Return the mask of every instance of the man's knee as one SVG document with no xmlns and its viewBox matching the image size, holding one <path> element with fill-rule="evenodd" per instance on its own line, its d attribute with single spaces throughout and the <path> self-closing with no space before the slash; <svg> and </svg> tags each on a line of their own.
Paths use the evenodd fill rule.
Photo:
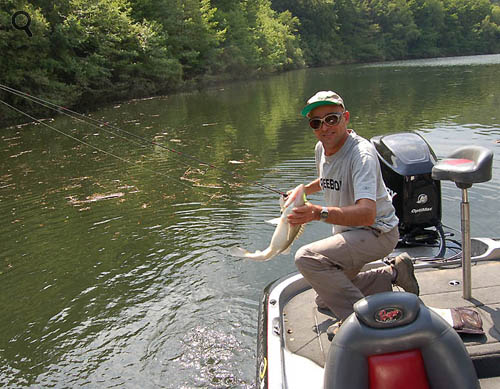
<svg viewBox="0 0 500 389">
<path fill-rule="evenodd" d="M 302 247 L 298 249 L 295 255 L 295 263 L 297 267 L 299 270 L 303 269 L 313 260 L 312 257 L 310 249 L 309 251 L 306 246 L 302 246 Z"/>
<path fill-rule="evenodd" d="M 295 262 L 296 266 L 300 272 L 304 275 L 323 271 L 331 268 L 332 266 L 322 254 L 316 252 L 306 245 L 302 247 L 296 252 L 295 257 Z"/>
</svg>

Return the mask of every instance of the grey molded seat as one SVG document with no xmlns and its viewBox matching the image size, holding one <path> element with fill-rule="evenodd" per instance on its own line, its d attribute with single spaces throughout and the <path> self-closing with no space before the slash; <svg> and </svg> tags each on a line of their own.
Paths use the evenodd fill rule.
<svg viewBox="0 0 500 389">
<path fill-rule="evenodd" d="M 461 339 L 452 327 L 442 318 L 423 304 L 415 295 L 404 292 L 387 292 L 364 297 L 354 305 L 354 313 L 349 316 L 334 338 L 328 354 L 325 366 L 324 389 L 348 388 L 353 389 L 369 389 L 372 377 L 369 359 L 388 356 L 392 354 L 417 350 L 422 359 L 428 386 L 434 389 L 474 389 L 480 387 L 477 375 L 472 362 Z M 403 377 L 407 384 L 410 377 Z M 396 387 L 405 387 L 404 383 Z"/>
<path fill-rule="evenodd" d="M 436 180 L 449 180 L 455 182 L 459 188 L 467 188 L 471 186 L 475 183 L 485 182 L 490 180 L 492 176 L 492 167 L 493 153 L 489 149 L 479 146 L 465 146 L 456 150 L 445 159 L 438 162 L 432 169 L 432 178 Z"/>
</svg>

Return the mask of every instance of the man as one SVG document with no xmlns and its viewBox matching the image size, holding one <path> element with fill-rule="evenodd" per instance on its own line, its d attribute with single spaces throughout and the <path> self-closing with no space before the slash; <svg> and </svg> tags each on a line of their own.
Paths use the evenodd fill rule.
<svg viewBox="0 0 500 389">
<path fill-rule="evenodd" d="M 392 290 L 393 283 L 407 291 L 418 295 L 419 291 L 411 259 L 406 253 L 397 257 L 392 265 L 365 272 L 360 272 L 363 265 L 386 256 L 395 248 L 399 238 L 398 219 L 382 178 L 379 162 L 373 145 L 347 127 L 350 115 L 340 95 L 331 91 L 320 91 L 310 98 L 301 114 L 309 119 L 309 124 L 318 140 L 315 149 L 315 155 L 318 178 L 305 186 L 307 195 L 323 190 L 327 207 L 323 207 L 310 203 L 295 209 L 289 217 L 290 224 L 301 224 L 319 220 L 333 225 L 333 236 L 312 243 L 302 247 L 297 251 L 295 259 L 298 269 L 317 293 L 316 302 L 319 308 L 328 309 L 340 320 L 337 326 L 329 331 L 330 335 L 335 334 L 341 324 L 353 311 L 353 303 L 367 295 Z"/>
</svg>

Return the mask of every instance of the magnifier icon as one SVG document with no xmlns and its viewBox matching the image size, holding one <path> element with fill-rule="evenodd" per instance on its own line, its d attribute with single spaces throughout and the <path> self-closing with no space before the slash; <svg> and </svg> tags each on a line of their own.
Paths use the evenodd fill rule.
<svg viewBox="0 0 500 389">
<path fill-rule="evenodd" d="M 32 37 L 33 35 L 29 28 L 29 27 L 31 23 L 31 18 L 27 12 L 23 11 L 16 11 L 12 16 L 12 24 L 16 29 L 21 30 L 25 30 L 25 31 L 29 37 Z M 21 17 L 21 22 L 23 22 L 22 18 L 23 19 L 25 18 L 25 22 L 24 24 L 22 23 L 20 24 L 16 21 L 21 14 L 25 17 Z"/>
</svg>

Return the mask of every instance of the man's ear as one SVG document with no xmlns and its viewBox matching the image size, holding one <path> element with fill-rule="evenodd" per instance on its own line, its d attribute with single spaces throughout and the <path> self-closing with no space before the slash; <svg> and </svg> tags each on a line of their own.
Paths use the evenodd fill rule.
<svg viewBox="0 0 500 389">
<path fill-rule="evenodd" d="M 349 111 L 345 111 L 345 114 L 344 112 L 346 122 L 349 122 L 350 117 L 350 113 Z"/>
</svg>

